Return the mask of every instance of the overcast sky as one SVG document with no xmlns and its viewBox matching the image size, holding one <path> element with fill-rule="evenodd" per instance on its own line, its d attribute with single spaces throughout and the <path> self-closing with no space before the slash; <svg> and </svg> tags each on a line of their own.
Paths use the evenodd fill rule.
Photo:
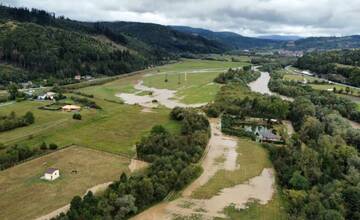
<svg viewBox="0 0 360 220">
<path fill-rule="evenodd" d="M 277 34 L 312 36 L 334 35 L 338 36 L 360 34 L 360 0 L 0 0 L 1 4 L 21 7 L 38 8 L 47 10 L 73 19 L 85 21 L 113 21 L 117 20 L 126 21 L 152 22 L 167 25 L 184 25 L 205 28 L 217 31 L 231 31 L 250 36 Z"/>
</svg>

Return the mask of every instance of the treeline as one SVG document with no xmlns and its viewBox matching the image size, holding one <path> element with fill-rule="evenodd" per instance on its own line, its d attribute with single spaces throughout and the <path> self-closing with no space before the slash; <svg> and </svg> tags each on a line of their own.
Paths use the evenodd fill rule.
<svg viewBox="0 0 360 220">
<path fill-rule="evenodd" d="M 218 93 L 216 97 L 215 102 L 207 106 L 206 111 L 208 116 L 213 117 L 217 117 L 223 112 L 243 118 L 247 116 L 252 117 L 260 117 L 270 119 L 286 119 L 289 111 L 289 102 L 285 101 L 280 98 L 276 96 L 272 96 L 262 95 L 251 91 L 245 83 L 236 79 L 232 80 L 233 81 L 228 81 L 228 84 L 222 87 Z"/>
<path fill-rule="evenodd" d="M 356 86 L 360 86 L 360 50 L 342 50 L 340 51 L 318 52 L 314 52 L 306 54 L 302 57 L 297 60 L 295 66 L 301 69 L 309 70 L 324 77 L 334 81 L 345 83 Z"/>
<path fill-rule="evenodd" d="M 40 147 L 30 148 L 28 146 L 24 145 L 16 145 L 9 147 L 7 147 L 5 151 L 0 153 L 0 170 L 3 170 L 11 167 L 30 158 L 44 154 L 48 149 L 51 150 L 55 150 L 59 147 L 57 145 L 53 143 L 48 146 L 47 145 L 46 143 L 42 143 Z"/>
<path fill-rule="evenodd" d="M 252 71 L 251 68 L 251 66 L 245 66 L 241 69 L 233 69 L 231 68 L 226 72 L 219 74 L 220 75 L 213 80 L 217 83 L 219 83 L 224 84 L 230 81 L 234 81 L 236 82 L 241 81 L 245 83 L 248 83 L 255 80 L 260 77 L 260 73 L 256 71 Z"/>
<path fill-rule="evenodd" d="M 15 112 L 11 112 L 9 115 L 1 116 L 0 117 L 0 132 L 2 132 L 10 130 L 21 127 L 27 126 L 34 123 L 35 122 L 35 118 L 32 112 L 27 112 L 25 115 L 18 117 Z"/>
<path fill-rule="evenodd" d="M 40 80 L 47 79 L 53 83 L 64 84 L 74 82 L 74 76 L 78 74 L 95 76 L 102 75 L 106 75 L 111 76 L 130 72 L 142 69 L 148 66 L 147 61 L 138 55 L 132 54 L 128 50 L 123 51 L 115 49 L 109 45 L 84 34 L 46 26 L 41 26 L 30 23 L 26 23 L 6 22 L 2 21 L 0 28 L 0 61 L 12 64 L 29 72 L 16 71 L 12 71 L 12 74 L 6 74 L 0 71 L 0 77 L 3 84 L 11 81 L 16 82 L 24 82 L 30 80 Z M 17 74 L 15 78 L 13 74 Z"/>
<path fill-rule="evenodd" d="M 302 84 L 297 82 L 282 81 L 283 76 L 280 72 L 275 72 L 270 76 L 272 77 L 269 83 L 269 87 L 271 91 L 276 92 L 282 95 L 291 97 L 295 97 L 304 96 L 312 102 L 316 106 L 320 108 L 326 108 L 337 111 L 343 116 L 347 118 L 355 121 L 360 123 L 360 114 L 355 103 L 345 98 L 337 96 L 337 95 L 331 92 L 314 90 L 311 86 Z"/>
<path fill-rule="evenodd" d="M 37 9 L 33 8 L 31 9 L 23 7 L 18 8 L 12 7 L 0 6 L 0 18 L 6 20 L 13 20 L 21 22 L 36 23 L 34 24 L 50 26 L 67 30 L 71 31 L 82 32 L 88 34 L 92 34 L 103 35 L 107 37 L 111 40 L 122 45 L 126 45 L 127 42 L 126 37 L 119 33 L 115 33 L 108 28 L 103 26 L 99 23 L 95 23 L 90 25 L 86 23 L 74 21 L 71 20 L 62 16 L 58 17 L 55 16 L 55 13 L 51 13 L 44 10 Z"/>
<path fill-rule="evenodd" d="M 99 106 L 96 102 L 91 100 L 87 98 L 78 97 L 74 96 L 71 96 L 70 99 L 77 103 L 79 103 L 87 107 L 97 109 L 102 109 L 101 106 Z"/>
<path fill-rule="evenodd" d="M 207 144 L 210 132 L 209 123 L 205 117 L 192 110 L 179 108 L 175 108 L 171 113 L 171 118 L 180 121 L 182 125 L 182 131 L 180 135 L 174 135 L 170 133 L 162 126 L 154 126 L 149 135 L 141 140 L 136 146 L 138 157 L 152 163 L 146 173 L 137 174 L 129 177 L 125 174 L 122 174 L 119 180 L 110 185 L 103 195 L 99 196 L 94 196 L 90 191 L 83 199 L 79 196 L 72 198 L 70 210 L 65 214 L 63 213 L 55 219 L 65 220 L 92 219 L 127 219 L 155 203 L 164 199 L 170 191 L 182 189 L 187 184 L 188 184 L 202 172 L 201 167 L 195 164 L 200 158 Z"/>
</svg>

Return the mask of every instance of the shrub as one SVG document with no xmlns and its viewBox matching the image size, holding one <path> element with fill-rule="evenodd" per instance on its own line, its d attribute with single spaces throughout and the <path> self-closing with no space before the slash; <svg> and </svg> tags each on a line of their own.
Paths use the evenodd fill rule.
<svg viewBox="0 0 360 220">
<path fill-rule="evenodd" d="M 43 150 L 47 150 L 48 148 L 46 143 L 44 142 L 40 145 L 40 149 Z"/>
<path fill-rule="evenodd" d="M 206 110 L 206 113 L 208 117 L 215 118 L 219 117 L 219 116 L 221 112 L 221 108 L 219 106 L 215 105 L 209 105 Z"/>
<path fill-rule="evenodd" d="M 77 113 L 73 114 L 73 119 L 76 120 L 82 120 L 82 118 L 81 114 Z"/>
<path fill-rule="evenodd" d="M 54 150 L 56 150 L 58 147 L 58 145 L 54 143 L 52 143 L 49 145 L 49 149 Z"/>
</svg>

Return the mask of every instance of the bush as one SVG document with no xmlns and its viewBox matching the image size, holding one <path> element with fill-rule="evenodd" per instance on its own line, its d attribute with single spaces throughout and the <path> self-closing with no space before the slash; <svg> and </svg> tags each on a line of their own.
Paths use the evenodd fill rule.
<svg viewBox="0 0 360 220">
<path fill-rule="evenodd" d="M 215 105 L 209 105 L 206 110 L 206 113 L 208 117 L 215 118 L 219 117 L 219 116 L 221 112 L 221 108 L 219 106 Z"/>
<path fill-rule="evenodd" d="M 49 145 L 49 149 L 54 150 L 58 149 L 58 145 L 57 145 L 53 143 L 52 143 Z"/>
<path fill-rule="evenodd" d="M 47 150 L 48 148 L 47 144 L 44 142 L 40 145 L 40 149 L 43 150 Z"/>
<path fill-rule="evenodd" d="M 73 114 L 73 119 L 76 120 L 82 120 L 82 118 L 81 114 L 77 113 Z"/>
</svg>

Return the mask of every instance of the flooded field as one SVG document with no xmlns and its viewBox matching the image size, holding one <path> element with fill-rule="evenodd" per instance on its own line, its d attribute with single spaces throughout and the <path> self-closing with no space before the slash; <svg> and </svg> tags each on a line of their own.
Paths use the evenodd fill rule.
<svg viewBox="0 0 360 220">
<path fill-rule="evenodd" d="M 164 202 L 149 209 L 132 218 L 132 220 L 163 220 L 172 219 L 177 216 L 182 216 L 201 215 L 203 219 L 212 219 L 215 217 L 225 217 L 223 211 L 229 204 L 234 204 L 236 208 L 242 209 L 246 208 L 246 204 L 253 199 L 258 200 L 260 204 L 265 204 L 271 200 L 274 192 L 275 177 L 271 168 L 264 168 L 260 175 L 252 178 L 247 181 L 231 187 L 223 189 L 217 194 L 208 199 L 195 199 L 191 197 L 192 193 L 197 189 L 209 181 L 218 171 L 223 169 L 228 170 L 236 170 L 240 166 L 237 160 L 238 154 L 236 150 L 237 146 L 237 138 L 227 136 L 221 133 L 220 127 L 221 127 L 219 119 L 210 119 L 212 132 L 212 136 L 209 142 L 202 164 L 204 171 L 201 176 L 186 188 L 182 193 L 182 197 L 170 202 Z"/>
<path fill-rule="evenodd" d="M 141 95 L 138 93 L 122 93 L 115 95 L 120 98 L 127 104 L 133 105 L 136 104 L 140 105 L 146 108 L 153 108 L 162 105 L 166 107 L 171 109 L 175 107 L 200 107 L 205 105 L 208 103 L 190 104 L 186 104 L 182 103 L 178 100 L 175 97 L 177 91 L 174 90 L 153 88 L 143 85 L 143 81 L 140 81 L 133 87 L 141 92 L 149 92 L 149 95 Z"/>
</svg>

